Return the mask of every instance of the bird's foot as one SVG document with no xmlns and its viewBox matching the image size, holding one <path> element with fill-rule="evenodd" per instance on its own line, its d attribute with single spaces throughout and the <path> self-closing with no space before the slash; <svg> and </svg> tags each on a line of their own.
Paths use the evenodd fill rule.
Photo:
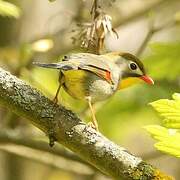
<svg viewBox="0 0 180 180">
<path fill-rule="evenodd" d="M 98 126 L 96 126 L 93 122 L 89 122 L 88 125 L 90 127 L 96 130 L 97 131 L 99 131 Z"/>
<path fill-rule="evenodd" d="M 53 100 L 54 105 L 57 105 L 58 103 L 58 97 L 56 95 Z"/>
</svg>

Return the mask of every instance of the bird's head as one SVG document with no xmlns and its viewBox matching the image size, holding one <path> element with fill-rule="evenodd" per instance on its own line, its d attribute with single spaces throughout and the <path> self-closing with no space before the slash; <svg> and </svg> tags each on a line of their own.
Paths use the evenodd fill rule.
<svg viewBox="0 0 180 180">
<path fill-rule="evenodd" d="M 119 66 L 121 73 L 121 81 L 119 85 L 119 89 L 122 89 L 138 83 L 141 82 L 142 82 L 142 80 L 148 84 L 154 84 L 154 82 L 151 77 L 149 77 L 146 73 L 143 63 L 135 56 L 129 53 L 123 53 L 125 52 L 119 53 L 121 52 L 115 52 L 117 53 L 113 53 L 109 56 L 114 56 L 115 63 Z"/>
</svg>

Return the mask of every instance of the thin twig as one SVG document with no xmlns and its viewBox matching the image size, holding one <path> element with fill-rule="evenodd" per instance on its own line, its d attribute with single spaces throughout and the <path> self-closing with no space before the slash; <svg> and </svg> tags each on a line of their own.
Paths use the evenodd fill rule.
<svg viewBox="0 0 180 180">
<path fill-rule="evenodd" d="M 94 18 L 93 16 L 94 20 L 97 16 L 97 10 L 99 6 L 100 8 L 99 4 L 99 0 L 93 0 L 93 2 L 90 13 L 92 16 L 94 13 Z"/>
<path fill-rule="evenodd" d="M 62 146 L 57 146 L 51 149 L 47 143 L 47 142 L 42 141 L 38 140 L 34 140 L 26 136 L 22 135 L 22 132 L 18 132 L 18 133 L 15 131 L 10 129 L 6 129 L 2 130 L 1 128 L 0 137 L 0 144 L 10 143 L 12 144 L 24 146 L 38 150 L 48 152 L 53 154 L 57 156 L 61 156 L 67 159 L 88 165 L 87 163 L 78 157 L 73 153 L 69 151 L 68 151 L 64 148 L 60 147 Z M 35 136 L 34 138 L 36 138 Z"/>
<path fill-rule="evenodd" d="M 3 151 L 14 154 L 18 156 L 19 156 L 45 164 L 51 167 L 57 168 L 61 170 L 66 171 L 71 173 L 86 176 L 91 176 L 94 174 L 93 170 L 88 167 L 83 165 L 83 164 L 73 161 L 67 161 L 66 159 L 59 156 L 55 156 L 55 155 L 49 152 L 44 152 L 24 146 L 12 144 L 7 143 L 9 144 L 4 144 L 0 145 L 0 150 Z"/>
<path fill-rule="evenodd" d="M 143 41 L 138 49 L 136 53 L 137 56 L 140 56 L 144 51 L 147 46 L 147 45 L 155 33 L 156 33 L 165 29 L 171 28 L 172 27 L 176 25 L 176 23 L 172 20 L 170 21 L 169 21 L 166 23 L 158 27 L 154 27 L 154 24 L 150 25 L 149 31 L 148 32 Z"/>
</svg>

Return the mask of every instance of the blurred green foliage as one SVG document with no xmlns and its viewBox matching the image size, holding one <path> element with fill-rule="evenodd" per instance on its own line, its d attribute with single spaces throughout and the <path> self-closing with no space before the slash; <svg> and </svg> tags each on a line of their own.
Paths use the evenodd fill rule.
<svg viewBox="0 0 180 180">
<path fill-rule="evenodd" d="M 13 4 L 12 3 L 1 0 L 0 1 L 0 15 L 3 16 L 11 17 L 15 18 L 19 18 L 21 14 L 21 12 L 20 8 Z"/>
<path fill-rule="evenodd" d="M 159 80 L 160 79 L 173 80 L 179 75 L 180 69 L 180 56 L 179 52 L 180 48 L 180 42 L 165 42 L 167 43 L 161 42 L 155 42 L 157 43 L 153 43 L 150 45 L 151 53 L 150 55 L 145 57 L 144 60 L 152 76 L 153 77 Z"/>
<path fill-rule="evenodd" d="M 180 94 L 176 93 L 173 96 L 173 100 L 163 99 L 156 101 L 152 103 L 151 104 L 156 111 L 163 117 L 162 123 L 164 127 L 156 125 L 152 125 L 148 126 L 145 127 L 147 131 L 151 134 L 153 138 L 159 141 L 159 142 L 155 144 L 155 147 L 159 150 L 168 153 L 177 157 L 180 157 L 180 130 L 179 132 L 180 126 Z"/>
<path fill-rule="evenodd" d="M 175 13 L 175 21 L 176 23 L 180 23 L 180 11 L 179 11 Z"/>
</svg>

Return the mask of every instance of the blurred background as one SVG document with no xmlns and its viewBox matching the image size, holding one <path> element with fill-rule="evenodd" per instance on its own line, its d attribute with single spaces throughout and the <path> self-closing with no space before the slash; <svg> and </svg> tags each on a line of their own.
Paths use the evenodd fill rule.
<svg viewBox="0 0 180 180">
<path fill-rule="evenodd" d="M 148 69 L 148 73 L 155 81 L 155 86 L 149 86 L 142 83 L 131 88 L 120 91 L 107 101 L 96 104 L 97 114 L 97 118 L 99 121 L 100 131 L 107 137 L 116 143 L 125 147 L 136 155 L 141 157 L 148 162 L 178 179 L 180 176 L 180 160 L 174 157 L 157 151 L 153 146 L 154 142 L 143 127 L 152 124 L 160 124 L 160 118 L 148 103 L 163 98 L 170 98 L 174 92 L 179 92 L 180 84 L 180 0 L 175 0 L 103 0 L 103 7 L 104 11 L 111 16 L 113 25 L 119 35 L 118 39 L 108 35 L 105 41 L 107 51 L 126 51 L 138 55 Z M 78 23 L 87 22 L 91 21 L 90 11 L 92 4 L 92 0 L 57 0 L 53 2 L 46 0 L 14 0 L 4 1 L 0 0 L 0 66 L 38 89 L 51 99 L 54 97 L 58 84 L 58 72 L 54 70 L 37 68 L 32 65 L 32 61 L 51 62 L 56 62 L 62 58 L 65 54 L 85 51 L 80 48 L 79 28 Z M 48 139 L 36 128 L 29 123 L 5 108 L 0 108 L 0 180 L 45 180 L 54 180 L 61 179 L 65 180 L 94 179 L 101 180 L 109 178 L 92 169 L 61 146 L 56 144 L 54 151 L 49 148 L 47 143 Z M 87 123 L 90 119 L 90 113 L 87 109 L 87 104 L 73 99 L 62 90 L 59 99 L 61 104 L 77 113 Z"/>
</svg>

